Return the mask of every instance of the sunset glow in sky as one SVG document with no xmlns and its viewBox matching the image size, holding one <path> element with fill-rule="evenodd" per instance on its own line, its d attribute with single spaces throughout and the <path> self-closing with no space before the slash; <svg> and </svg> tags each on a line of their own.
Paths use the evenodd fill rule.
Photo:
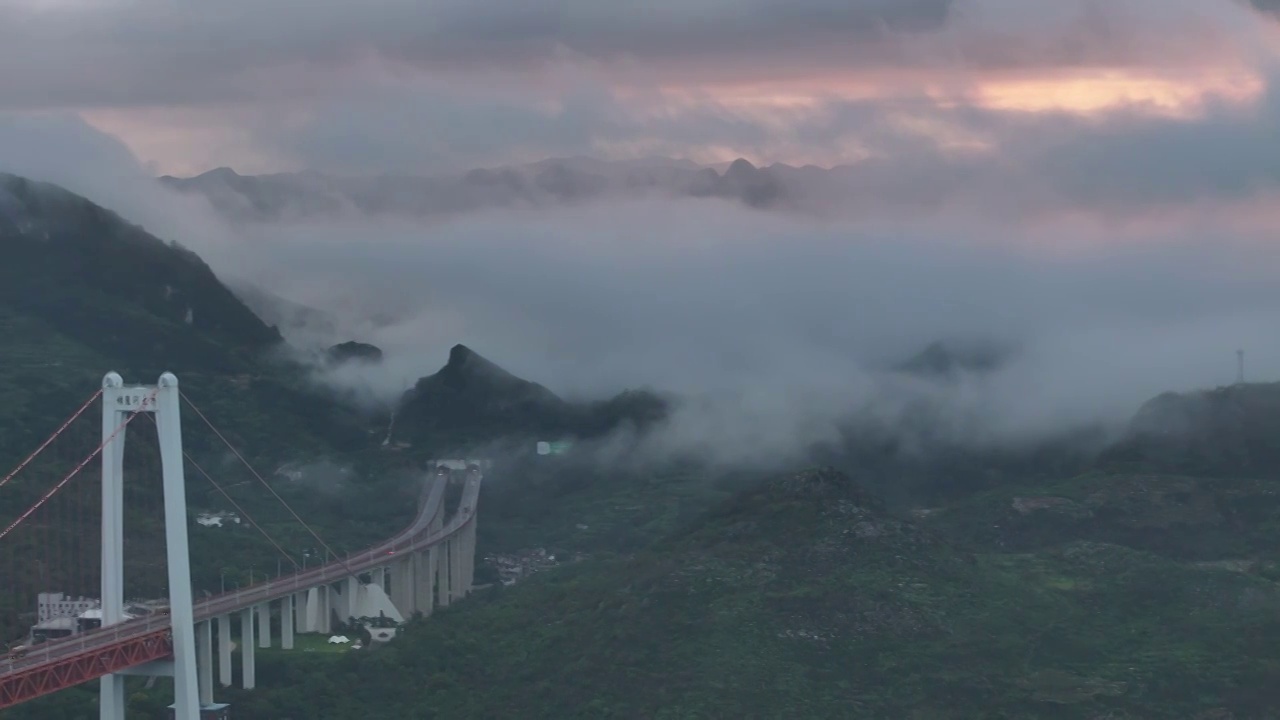
<svg viewBox="0 0 1280 720">
<path fill-rule="evenodd" d="M 849 0 L 764 0 L 750 4 L 695 0 L 599 4 L 580 0 L 553 0 L 502 7 L 456 0 L 306 1 L 184 3 L 173 0 L 0 0 L 0 112 L 74 113 L 123 142 L 156 173 L 193 174 L 225 164 L 249 174 L 310 168 L 337 173 L 430 173 L 572 155 L 618 158 L 660 155 L 718 163 L 742 156 L 760 163 L 830 166 L 930 152 L 942 159 L 1042 154 L 1084 133 L 1191 133 L 1224 122 L 1275 122 L 1269 100 L 1280 25 L 1259 0 L 1079 0 L 1062 4 L 1045 0 Z"/>
<path fill-rule="evenodd" d="M 1136 111 L 1187 117 L 1195 115 L 1208 100 L 1236 103 L 1255 102 L 1265 90 L 1265 79 L 1256 71 L 1241 68 L 1196 76 L 1170 77 L 1103 69 L 1078 74 L 1068 73 L 1050 74 L 1046 77 L 978 83 L 974 94 L 978 105 L 989 109 L 1034 112 L 1064 112 L 1092 115 L 1129 108 Z"/>
<path fill-rule="evenodd" d="M 756 362 L 732 382 L 771 391 L 825 372 L 831 384 L 849 383 L 849 363 L 869 351 L 900 358 L 947 334 L 1009 332 L 1032 349 L 998 394 L 1009 401 L 1008 426 L 1023 429 L 1031 416 L 1051 427 L 1064 404 L 1086 416 L 1107 405 L 1121 419 L 1154 393 L 1234 378 L 1234 349 L 1248 346 L 1261 377 L 1280 378 L 1280 284 L 1280 0 L 205 0 L 0 0 L 0 170 L 61 184 L 200 254 L 223 277 L 245 277 L 298 302 L 345 317 L 342 336 L 372 341 L 405 363 L 387 382 L 388 393 L 430 368 L 425 359 L 459 341 L 554 387 L 604 393 L 635 385 L 702 389 L 738 360 Z M 578 185 L 548 189 L 533 172 L 499 191 L 455 177 L 433 185 L 387 176 L 448 174 L 547 159 L 576 158 L 558 167 Z M 154 175 L 193 175 L 226 165 L 244 175 L 306 170 L 365 178 L 334 183 L 287 177 L 258 195 L 224 173 L 205 179 L 206 198 L 170 192 Z M 637 184 L 629 167 L 589 161 L 655 158 L 790 165 L 718 181 L 713 198 L 691 190 L 696 169 L 653 162 Z M 335 210 L 336 217 L 281 213 L 269 221 L 216 214 L 210 196 L 257 210 L 259 198 Z M 347 200 L 404 198 L 405 216 Z M 708 427 L 768 415 L 731 410 Z"/>
</svg>

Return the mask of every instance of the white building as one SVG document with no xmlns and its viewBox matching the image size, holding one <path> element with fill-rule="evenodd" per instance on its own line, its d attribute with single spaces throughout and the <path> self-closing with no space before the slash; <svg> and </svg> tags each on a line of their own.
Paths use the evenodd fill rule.
<svg viewBox="0 0 1280 720">
<path fill-rule="evenodd" d="M 43 592 L 38 594 L 38 609 L 37 618 L 38 622 L 43 622 L 57 618 L 70 617 L 76 617 L 88 610 L 100 608 L 100 600 L 82 597 L 72 598 L 61 593 L 53 593 Z"/>
<path fill-rule="evenodd" d="M 37 623 L 30 628 L 30 641 L 35 642 L 74 635 L 101 627 L 102 623 L 101 603 L 98 599 L 81 597 L 73 598 L 60 593 L 43 592 L 37 595 Z M 124 608 L 123 619 L 130 619 L 147 615 L 166 612 L 168 608 L 168 599 L 129 601 Z"/>
<path fill-rule="evenodd" d="M 54 639 L 62 638 L 78 634 L 79 630 L 79 623 L 77 617 L 56 617 L 38 623 L 30 628 L 28 643 L 37 644 Z"/>
<path fill-rule="evenodd" d="M 202 513 L 197 516 L 196 522 L 203 527 L 224 527 L 230 524 L 239 525 L 241 520 L 237 513 L 223 511 L 215 513 Z"/>
<path fill-rule="evenodd" d="M 48 640 L 71 636 L 102 627 L 102 610 L 96 606 L 75 615 L 55 616 L 38 622 L 29 629 L 29 642 L 37 644 Z M 151 613 L 135 604 L 127 608 L 121 617 L 124 621 Z"/>
</svg>

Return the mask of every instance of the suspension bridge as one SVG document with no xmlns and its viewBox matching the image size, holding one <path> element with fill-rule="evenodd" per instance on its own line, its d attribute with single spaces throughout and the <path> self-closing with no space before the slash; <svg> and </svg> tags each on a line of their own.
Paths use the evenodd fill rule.
<svg viewBox="0 0 1280 720">
<path fill-rule="evenodd" d="M 132 675 L 173 678 L 175 720 L 227 717 L 227 705 L 215 703 L 215 668 L 218 685 L 233 685 L 233 651 L 239 654 L 240 686 L 251 690 L 255 684 L 255 649 L 272 647 L 274 616 L 281 648 L 292 649 L 296 633 L 329 633 L 336 619 L 385 617 L 398 622 L 416 613 L 427 615 L 465 596 L 472 586 L 478 497 L 483 476 L 479 463 L 463 464 L 460 474 L 441 464 L 423 474 L 414 520 L 393 537 L 360 551 L 338 554 L 294 510 L 221 430 L 180 390 L 176 376 L 166 372 L 156 385 L 131 386 L 111 372 L 98 390 L 0 482 L 0 501 L 21 490 L 25 506 L 0 532 L 0 562 L 8 562 L 10 606 L 0 605 L 0 628 L 20 628 L 38 596 L 37 621 L 0 661 L 0 710 L 99 678 L 100 720 L 124 720 L 126 677 Z M 293 567 L 293 571 L 194 599 L 185 472 L 187 465 L 210 483 L 213 489 Z M 198 418 L 227 451 L 324 553 L 319 565 L 299 564 L 277 537 L 258 522 L 183 447 L 181 416 L 184 407 Z M 125 481 L 125 430 L 140 416 L 153 421 L 159 452 L 159 473 L 135 472 L 138 476 L 160 475 L 157 492 L 127 494 L 127 487 L 144 486 L 145 476 Z M 163 544 L 165 559 L 152 561 L 152 576 L 162 573 L 168 597 L 148 602 L 125 599 L 125 558 L 156 551 Z M 81 456 L 51 450 L 71 436 L 77 420 L 99 401 L 102 409 L 102 441 Z M 163 538 L 128 542 L 124 522 L 127 496 L 163 504 L 143 515 L 162 528 Z M 22 483 L 51 454 L 65 464 L 44 486 Z M 100 489 L 92 472 L 83 472 L 97 459 L 101 465 Z M 92 584 L 99 598 L 84 597 Z"/>
</svg>

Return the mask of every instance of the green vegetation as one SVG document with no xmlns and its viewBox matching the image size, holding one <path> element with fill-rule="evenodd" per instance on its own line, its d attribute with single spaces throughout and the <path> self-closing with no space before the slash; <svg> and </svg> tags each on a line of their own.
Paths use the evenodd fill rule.
<svg viewBox="0 0 1280 720">
<path fill-rule="evenodd" d="M 185 394 L 336 551 L 352 550 L 378 540 L 409 519 L 416 490 L 407 474 L 411 461 L 379 451 L 369 439 L 368 419 L 308 385 L 306 370 L 275 357 L 281 339 L 234 296 L 195 255 L 153 237 L 111 213 L 57 187 L 0 174 L 0 244 L 6 251 L 0 274 L 0 473 L 8 473 L 100 386 L 104 372 L 115 369 L 131 382 L 153 383 L 162 370 L 177 372 Z M 97 510 L 100 485 L 96 463 L 79 475 L 53 502 L 6 539 L 0 556 L 16 576 L 0 583 L 0 641 L 18 638 L 30 618 L 19 618 L 16 610 L 33 611 L 35 592 L 45 589 L 96 595 L 96 580 L 67 561 L 48 567 L 23 566 L 58 551 L 84 564 L 96 551 L 92 538 L 76 537 L 66 518 L 92 516 Z M 126 462 L 126 591 L 143 596 L 162 594 L 163 538 L 159 507 L 159 462 L 152 423 L 141 418 L 129 426 Z M 184 407 L 184 443 L 191 457 L 296 557 L 320 544 L 293 520 L 189 407 Z M 278 553 L 253 527 L 205 528 L 192 524 L 193 579 L 198 591 L 214 591 L 277 570 Z M 0 527 L 6 526 L 100 443 L 100 409 L 95 405 L 32 465 L 0 491 Z M 188 502 L 194 512 L 234 509 L 191 462 L 187 464 Z M 318 485 L 318 472 L 304 473 L 297 481 L 274 472 L 288 463 L 314 463 L 323 459 L 351 469 L 342 480 Z"/>
<path fill-rule="evenodd" d="M 269 649 L 259 649 L 260 653 L 265 656 L 298 653 L 319 653 L 333 655 L 339 655 L 352 651 L 352 644 L 335 644 L 328 641 L 328 635 L 320 634 L 296 634 L 294 640 L 295 647 L 291 650 L 284 650 L 277 644 Z"/>
<path fill-rule="evenodd" d="M 604 434 L 624 423 L 643 428 L 663 418 L 667 411 L 666 401 L 643 390 L 625 392 L 607 401 L 584 405 L 567 402 L 540 385 L 514 376 L 463 345 L 456 345 L 451 350 L 448 362 L 439 372 L 419 380 L 405 396 L 397 414 L 397 436 L 418 444 L 425 442 L 432 448 L 451 448 L 501 440 L 508 442 L 519 440 L 527 445 L 537 440 L 566 435 L 589 437 Z"/>
<path fill-rule="evenodd" d="M 980 451 L 934 431 L 930 407 L 916 408 L 899 428 L 850 423 L 845 442 L 818 453 L 832 468 L 794 473 L 716 472 L 694 463 L 595 462 L 589 440 L 563 456 L 536 456 L 531 441 L 589 437 L 625 423 L 642 428 L 667 412 L 662 398 L 638 391 L 592 405 L 571 404 L 457 346 L 444 370 L 419 382 L 399 410 L 395 438 L 411 446 L 393 452 L 379 448 L 386 425 L 307 385 L 303 369 L 269 357 L 279 338 L 223 288 L 199 261 L 59 189 L 0 178 L 0 242 L 16 247 L 14 265 L 0 269 L 0 327 L 8 339 L 0 355 L 0 466 L 11 467 L 89 393 L 109 367 L 144 380 L 167 368 L 180 374 L 187 392 L 259 469 L 326 460 L 347 470 L 307 469 L 296 482 L 273 472 L 267 479 L 340 551 L 370 543 L 407 519 L 416 490 L 406 473 L 423 459 L 469 446 L 501 458 L 486 479 L 480 526 L 481 555 L 541 547 L 570 561 L 507 588 L 497 583 L 427 620 L 415 620 L 397 641 L 352 653 L 304 635 L 297 651 L 260 653 L 257 691 L 218 691 L 242 718 L 792 718 L 1092 720 L 1238 720 L 1280 717 L 1280 478 L 1280 385 L 1252 385 L 1157 398 L 1141 410 L 1124 440 L 1105 447 L 1100 433 L 1083 427 L 1036 447 Z M 196 587 L 209 591 L 275 569 L 275 552 L 248 526 L 191 529 Z M 291 552 L 317 545 L 189 415 L 187 442 L 194 457 Z M 130 478 L 138 478 L 128 524 L 138 539 L 127 573 L 151 592 L 159 521 L 146 507 L 159 475 L 144 423 L 130 447 Z M 90 687 L 7 711 L 5 720 L 97 717 Z M 0 519 L 27 505 L 76 455 L 61 455 L 0 491 Z M 998 365 L 998 354 L 957 362 L 933 348 L 906 371 L 938 375 Z M 169 689 L 131 679 L 131 717 L 164 718 Z M 225 501 L 188 467 L 192 509 L 227 509 Z M 0 618 L 32 601 L 11 587 L 0 586 Z M 93 446 L 99 429 L 90 421 L 72 431 L 72 446 Z M 131 284 L 116 263 L 147 269 L 154 282 Z M 374 348 L 349 343 L 342 356 L 376 363 Z M 42 529 L 13 547 L 25 552 L 57 529 Z"/>
<path fill-rule="evenodd" d="M 1179 718 L 1262 717 L 1275 710 L 1276 697 L 1267 689 L 1279 664 L 1280 590 L 1272 580 L 1228 566 L 1181 562 L 1108 542 L 1070 541 L 1036 553 L 970 553 L 941 532 L 897 517 L 840 472 L 813 471 L 774 479 L 734 495 L 697 522 L 633 555 L 576 563 L 508 588 L 480 592 L 468 602 L 415 626 L 391 646 L 325 666 L 297 665 L 288 659 L 259 666 L 273 677 L 264 690 L 234 696 L 240 711 L 263 717 L 365 717 L 372 706 L 391 717 L 843 718 Z M 353 680 L 336 687 L 333 676 Z"/>
</svg>

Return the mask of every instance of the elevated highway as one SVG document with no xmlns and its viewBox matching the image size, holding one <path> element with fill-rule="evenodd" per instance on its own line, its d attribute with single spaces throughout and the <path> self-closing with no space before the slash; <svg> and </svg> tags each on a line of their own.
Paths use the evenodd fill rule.
<svg viewBox="0 0 1280 720">
<path fill-rule="evenodd" d="M 469 593 L 473 578 L 476 518 L 482 473 L 475 468 L 467 471 L 457 511 L 446 519 L 445 496 L 449 476 L 438 474 L 425 478 L 416 516 L 408 526 L 386 541 L 349 556 L 278 578 L 209 597 L 194 603 L 200 702 L 205 706 L 212 704 L 215 625 L 221 685 L 231 685 L 232 616 L 240 615 L 243 687 L 254 687 L 255 616 L 257 646 L 270 647 L 271 604 L 279 608 L 282 647 L 291 648 L 295 631 L 328 633 L 333 618 L 361 617 L 361 609 L 391 606 L 403 617 L 416 613 L 431 614 L 435 606 L 445 606 Z M 172 674 L 172 666 L 165 662 L 173 653 L 172 620 L 168 615 L 149 615 L 32 647 L 22 657 L 0 659 L 0 709 L 113 673 L 159 675 Z M 372 582 L 360 581 L 367 574 Z"/>
</svg>

